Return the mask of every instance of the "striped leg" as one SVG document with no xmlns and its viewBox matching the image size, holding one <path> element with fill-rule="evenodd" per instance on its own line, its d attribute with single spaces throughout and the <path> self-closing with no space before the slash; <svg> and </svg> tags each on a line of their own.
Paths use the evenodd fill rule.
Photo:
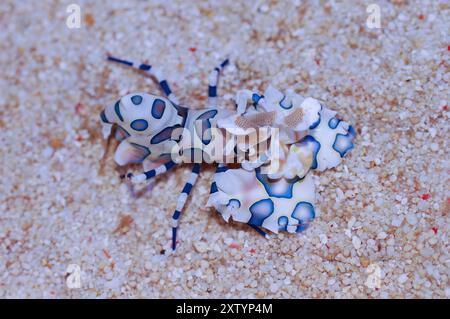
<svg viewBox="0 0 450 319">
<path fill-rule="evenodd" d="M 225 59 L 222 63 L 213 70 L 211 72 L 209 76 L 208 98 L 208 107 L 216 107 L 217 105 L 217 86 L 219 77 L 221 72 L 225 66 L 229 64 L 229 59 Z"/>
<path fill-rule="evenodd" d="M 180 217 L 182 211 L 193 186 L 194 186 L 200 171 L 200 164 L 196 163 L 193 168 L 189 179 L 185 185 L 178 199 L 175 211 L 172 217 L 172 249 L 175 250 L 176 248 L 176 241 L 178 224 L 178 220 Z"/>
<path fill-rule="evenodd" d="M 143 173 L 135 176 L 134 177 L 132 173 L 127 174 L 127 178 L 131 179 L 132 183 L 140 183 L 146 180 L 148 180 L 166 172 L 173 168 L 173 167 L 177 165 L 178 164 L 172 161 L 170 161 L 166 163 L 153 169 Z"/>
<path fill-rule="evenodd" d="M 176 105 L 179 105 L 179 101 L 172 91 L 167 81 L 164 77 L 160 71 L 150 65 L 142 63 L 141 64 L 125 60 L 119 59 L 108 55 L 108 61 L 119 63 L 136 69 L 148 72 L 156 78 L 160 86 L 164 93 L 171 102 Z"/>
</svg>

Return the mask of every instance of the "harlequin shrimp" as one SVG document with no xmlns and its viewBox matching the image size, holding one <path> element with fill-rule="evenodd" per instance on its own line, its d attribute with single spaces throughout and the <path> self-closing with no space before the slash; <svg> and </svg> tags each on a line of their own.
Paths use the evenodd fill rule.
<svg viewBox="0 0 450 319">
<path fill-rule="evenodd" d="M 116 129 L 115 138 L 120 141 L 114 156 L 115 162 L 121 166 L 133 163 L 150 162 L 150 170 L 137 175 L 127 174 L 127 178 L 133 183 L 140 183 L 154 178 L 183 163 L 193 163 L 191 174 L 180 194 L 171 220 L 172 232 L 172 250 L 176 249 L 178 223 L 187 199 L 196 182 L 202 163 L 212 163 L 216 165 L 207 206 L 213 207 L 226 221 L 230 219 L 247 224 L 265 237 L 270 237 L 266 231 L 274 233 L 281 231 L 292 233 L 304 231 L 315 217 L 315 186 L 311 171 L 323 171 L 337 166 L 352 147 L 356 133 L 352 126 L 336 117 L 336 113 L 314 98 L 305 98 L 289 89 L 284 93 L 273 87 L 268 87 L 263 94 L 248 90 L 237 91 L 235 110 L 217 107 L 217 86 L 219 77 L 224 67 L 229 63 L 228 59 L 219 64 L 210 74 L 209 79 L 207 108 L 193 109 L 182 106 L 159 70 L 145 63 L 139 64 L 109 56 L 107 60 L 150 73 L 156 79 L 165 97 L 139 92 L 128 94 L 106 107 L 100 114 L 104 138 L 108 138 L 114 125 Z"/>
</svg>

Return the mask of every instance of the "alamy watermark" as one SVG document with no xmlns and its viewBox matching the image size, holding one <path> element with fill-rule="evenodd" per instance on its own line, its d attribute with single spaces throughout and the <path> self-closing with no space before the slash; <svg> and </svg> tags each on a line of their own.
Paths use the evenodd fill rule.
<svg viewBox="0 0 450 319">
<path fill-rule="evenodd" d="M 368 15 L 366 22 L 366 26 L 370 29 L 372 29 L 377 28 L 377 29 L 381 28 L 381 10 L 379 5 L 377 4 L 371 4 L 367 6 L 366 11 Z"/>
<path fill-rule="evenodd" d="M 71 3 L 73 4 L 68 5 L 66 9 L 66 13 L 68 14 L 66 21 L 66 26 L 70 29 L 77 29 L 81 28 L 81 7 L 77 4 Z M 379 5 L 372 3 L 366 7 L 366 11 L 368 15 L 366 22 L 366 26 L 370 29 L 378 28 L 377 29 L 381 28 L 381 9 Z"/>
<path fill-rule="evenodd" d="M 79 265 L 75 264 L 69 264 L 66 270 L 66 286 L 70 289 L 76 289 L 81 288 L 81 269 Z"/>
<path fill-rule="evenodd" d="M 371 264 L 367 267 L 366 272 L 368 275 L 365 284 L 368 288 L 375 289 L 380 289 L 381 285 L 381 269 L 379 265 L 375 263 Z"/>
<path fill-rule="evenodd" d="M 66 11 L 69 14 L 66 20 L 66 26 L 70 29 L 77 29 L 81 28 L 81 9 L 79 5 L 77 4 L 71 4 L 67 6 Z"/>
</svg>

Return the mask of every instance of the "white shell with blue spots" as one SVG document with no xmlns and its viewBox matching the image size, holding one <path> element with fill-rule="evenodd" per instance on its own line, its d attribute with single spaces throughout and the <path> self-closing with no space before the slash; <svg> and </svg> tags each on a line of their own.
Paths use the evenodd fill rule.
<svg viewBox="0 0 450 319">
<path fill-rule="evenodd" d="M 313 162 L 313 168 L 322 171 L 335 167 L 340 163 L 347 152 L 353 148 L 353 140 L 355 136 L 355 131 L 349 124 L 335 117 L 336 112 L 330 110 L 324 107 L 320 113 L 320 123 L 313 129 L 309 133 L 298 145 L 312 148 L 316 166 Z"/>
<path fill-rule="evenodd" d="M 275 233 L 280 231 L 297 232 L 304 230 L 314 218 L 315 190 L 314 183 L 311 173 L 298 181 L 290 181 L 283 178 L 276 181 L 264 180 L 258 175 L 257 171 L 248 171 L 242 169 L 230 169 L 224 172 L 216 173 L 214 179 L 218 189 L 216 193 L 211 194 L 208 204 L 215 207 L 227 222 L 231 218 L 236 221 L 262 227 Z"/>
<path fill-rule="evenodd" d="M 142 135 L 149 136 L 172 124 L 173 121 L 178 117 L 176 108 L 173 105 L 168 99 L 162 97 L 140 92 L 136 92 L 123 96 L 116 104 L 114 109 L 118 118 L 123 120 L 117 124 L 123 129 L 131 135 Z"/>
<path fill-rule="evenodd" d="M 230 169 L 224 167 L 214 174 L 214 190 L 211 194 L 207 204 L 214 207 L 226 221 L 230 219 L 266 229 L 272 232 L 286 231 L 291 233 L 303 231 L 315 217 L 315 186 L 311 170 L 322 171 L 337 166 L 353 145 L 355 130 L 347 123 L 335 117 L 335 112 L 328 109 L 313 98 L 304 99 L 292 93 L 285 96 L 272 89 L 267 91 L 269 96 L 266 108 L 273 107 L 280 119 L 288 117 L 295 108 L 303 108 L 306 116 L 298 126 L 287 128 L 279 125 L 281 131 L 286 131 L 281 137 L 282 149 L 289 149 L 289 145 L 295 145 L 296 155 L 287 156 L 281 166 L 284 171 L 274 180 L 261 173 L 260 168 L 246 170 L 242 168 Z M 214 108 L 198 110 L 190 110 L 184 117 L 179 114 L 177 107 L 165 98 L 144 93 L 133 93 L 123 97 L 102 114 L 108 119 L 114 118 L 119 127 L 117 133 L 122 141 L 115 153 L 115 160 L 120 165 L 132 162 L 139 162 L 147 157 L 151 160 L 158 159 L 161 155 L 168 154 L 177 146 L 186 151 L 185 142 L 214 147 L 214 140 L 207 134 L 207 129 L 217 127 L 217 120 L 233 117 L 236 113 L 230 110 Z M 192 139 L 178 141 L 170 138 L 173 128 L 184 127 L 188 130 Z M 298 160 L 298 168 L 291 167 Z M 294 132 L 287 134 L 288 129 Z M 271 177 L 278 176 L 271 173 Z"/>
</svg>

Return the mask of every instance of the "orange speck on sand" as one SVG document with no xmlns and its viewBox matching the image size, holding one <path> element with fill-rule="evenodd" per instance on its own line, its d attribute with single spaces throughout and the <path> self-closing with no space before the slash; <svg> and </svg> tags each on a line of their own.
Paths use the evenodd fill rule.
<svg viewBox="0 0 450 319">
<path fill-rule="evenodd" d="M 120 233 L 124 234 L 129 231 L 130 226 L 133 222 L 134 221 L 132 217 L 129 215 L 126 215 L 122 216 L 120 221 L 119 224 L 114 231 L 114 233 Z"/>
<path fill-rule="evenodd" d="M 206 96 L 198 92 L 194 92 L 192 96 L 193 98 L 198 100 L 200 101 L 204 101 L 208 98 Z"/>
<path fill-rule="evenodd" d="M 418 14 L 418 19 L 423 21 L 425 18 L 426 17 L 422 14 L 420 14 L 419 16 Z"/>
<path fill-rule="evenodd" d="M 111 257 L 111 256 L 107 250 L 105 249 L 103 249 L 103 254 L 104 254 L 106 258 L 110 259 Z"/>
<path fill-rule="evenodd" d="M 320 59 L 319 58 L 315 58 L 314 60 L 317 65 L 320 66 Z"/>
<path fill-rule="evenodd" d="M 50 141 L 50 145 L 54 150 L 58 149 L 62 147 L 62 141 L 58 138 L 52 138 Z"/>
<path fill-rule="evenodd" d="M 189 50 L 190 51 L 194 53 L 194 51 L 195 53 L 197 49 L 194 47 L 190 47 Z"/>
<path fill-rule="evenodd" d="M 236 243 L 232 243 L 228 246 L 231 248 L 238 249 L 240 248 L 240 245 Z"/>
</svg>

